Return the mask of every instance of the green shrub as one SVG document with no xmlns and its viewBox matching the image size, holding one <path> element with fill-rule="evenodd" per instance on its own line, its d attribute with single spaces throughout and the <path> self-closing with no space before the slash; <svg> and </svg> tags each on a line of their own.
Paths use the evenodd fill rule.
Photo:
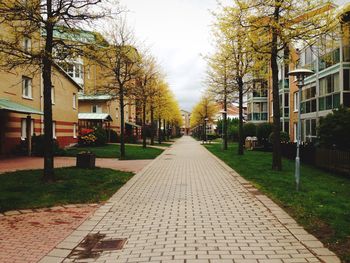
<svg viewBox="0 0 350 263">
<path fill-rule="evenodd" d="M 119 142 L 120 139 L 118 133 L 116 131 L 111 129 L 112 130 L 108 130 L 105 132 L 109 133 L 110 138 L 110 142 L 112 143 L 116 143 Z"/>
<path fill-rule="evenodd" d="M 238 126 L 230 125 L 228 128 L 228 136 L 229 140 L 236 142 L 238 142 L 239 134 L 239 130 Z"/>
<path fill-rule="evenodd" d="M 269 142 L 269 137 L 271 133 L 273 130 L 273 124 L 269 123 L 262 123 L 257 126 L 257 130 L 256 135 L 260 143 L 265 145 L 265 144 Z"/>
<path fill-rule="evenodd" d="M 220 137 L 219 135 L 212 133 L 211 134 L 207 134 L 207 140 L 210 140 L 211 141 L 216 139 Z"/>
<path fill-rule="evenodd" d="M 252 137 L 257 135 L 257 126 L 253 123 L 247 123 L 243 125 L 243 132 L 244 138 L 248 137 L 248 136 Z"/>
<path fill-rule="evenodd" d="M 106 130 L 102 129 L 104 128 L 99 127 L 95 127 L 94 130 L 94 135 L 96 136 L 96 140 L 95 144 L 99 146 L 105 145 L 106 144 L 108 139 L 107 136 Z"/>
<path fill-rule="evenodd" d="M 283 132 L 281 130 L 280 135 L 280 141 L 284 143 L 289 142 L 290 140 L 289 134 L 285 132 Z M 272 131 L 269 136 L 269 141 L 272 145 L 273 144 L 273 140 L 274 134 Z"/>
<path fill-rule="evenodd" d="M 338 109 L 333 111 L 333 112 L 322 118 L 320 118 L 320 124 L 319 122 L 318 132 L 320 141 L 320 145 L 324 146 L 328 148 L 331 148 L 335 146 L 340 149 L 349 151 L 350 147 L 350 135 L 349 137 L 350 129 L 350 110 L 343 107 L 341 107 Z"/>
<path fill-rule="evenodd" d="M 44 154 L 44 135 L 37 135 L 39 136 L 33 135 L 32 140 L 32 154 L 36 156 L 43 156 Z M 54 155 L 62 155 L 65 151 L 59 147 L 59 145 L 56 139 L 54 139 L 53 142 L 53 151 Z"/>
</svg>

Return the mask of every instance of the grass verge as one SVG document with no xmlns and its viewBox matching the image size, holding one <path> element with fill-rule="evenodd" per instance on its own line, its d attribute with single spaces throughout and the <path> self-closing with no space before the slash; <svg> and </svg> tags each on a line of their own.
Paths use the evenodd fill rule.
<svg viewBox="0 0 350 263">
<path fill-rule="evenodd" d="M 242 156 L 237 155 L 238 144 L 229 145 L 228 151 L 223 151 L 220 144 L 213 144 L 204 146 L 249 181 L 256 187 L 276 202 L 311 233 L 317 237 L 327 246 L 341 257 L 343 262 L 350 263 L 350 178 L 340 177 L 323 171 L 307 165 L 302 165 L 301 170 L 301 191 L 295 192 L 294 173 L 294 161 L 283 159 L 283 171 L 271 171 L 272 154 L 266 152 L 248 151 Z"/>
<path fill-rule="evenodd" d="M 76 156 L 80 152 L 84 151 L 88 151 L 92 152 L 99 158 L 119 158 L 120 154 L 120 146 L 116 144 L 108 144 L 104 146 L 94 147 L 75 147 L 69 148 L 65 150 L 65 156 Z M 163 152 L 162 149 L 147 147 L 146 149 L 139 145 L 125 145 L 126 156 L 125 160 L 153 159 Z"/>
<path fill-rule="evenodd" d="M 133 176 L 133 173 L 125 172 L 102 168 L 90 169 L 81 169 L 73 167 L 67 168 L 59 168 L 55 169 L 56 182 L 48 184 L 43 183 L 41 179 L 42 174 L 42 170 L 30 170 L 5 173 L 0 175 L 1 182 L 0 187 L 0 212 L 19 209 L 39 208 L 59 205 L 79 203 L 93 203 L 107 200 L 110 197 Z"/>
</svg>

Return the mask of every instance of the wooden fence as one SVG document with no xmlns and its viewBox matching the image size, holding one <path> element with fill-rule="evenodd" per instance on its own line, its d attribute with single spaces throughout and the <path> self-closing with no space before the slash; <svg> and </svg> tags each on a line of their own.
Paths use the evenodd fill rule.
<svg viewBox="0 0 350 263">
<path fill-rule="evenodd" d="M 332 149 L 328 149 L 316 147 L 312 145 L 301 145 L 300 150 L 300 154 L 301 162 L 315 166 L 319 168 L 327 170 L 333 172 L 343 174 L 350 176 L 350 152 L 343 151 Z M 287 158 L 293 160 L 296 156 L 296 143 L 282 143 L 281 145 L 282 155 Z"/>
</svg>

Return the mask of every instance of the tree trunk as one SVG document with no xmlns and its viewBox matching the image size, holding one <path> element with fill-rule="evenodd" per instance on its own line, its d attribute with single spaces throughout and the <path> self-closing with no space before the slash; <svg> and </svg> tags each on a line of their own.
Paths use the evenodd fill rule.
<svg viewBox="0 0 350 263">
<path fill-rule="evenodd" d="M 223 131 L 222 129 L 223 135 L 223 150 L 227 150 L 228 148 L 228 133 L 227 116 L 227 95 L 226 93 L 227 91 L 225 86 L 224 104 L 224 109 L 225 113 L 223 115 Z"/>
<path fill-rule="evenodd" d="M 125 159 L 125 125 L 124 106 L 124 87 L 122 86 L 120 86 L 119 94 L 119 98 L 120 116 L 120 122 L 121 120 L 120 127 L 120 158 L 121 160 Z"/>
<path fill-rule="evenodd" d="M 166 139 L 166 121 L 167 120 L 163 119 L 163 133 L 162 131 L 163 141 L 167 140 Z"/>
<path fill-rule="evenodd" d="M 151 127 L 151 145 L 154 145 L 155 130 L 154 119 L 154 108 L 151 104 L 150 111 Z"/>
<path fill-rule="evenodd" d="M 272 32 L 271 61 L 272 83 L 273 108 L 273 152 L 272 169 L 278 171 L 282 170 L 281 150 L 280 139 L 280 112 L 279 97 L 278 74 L 278 66 L 277 62 L 278 54 L 278 40 L 277 29 L 273 27 Z M 274 16 L 275 22 L 278 22 L 279 16 L 279 8 L 278 5 L 275 9 Z"/>
<path fill-rule="evenodd" d="M 50 182 L 54 181 L 54 167 L 53 144 L 53 131 L 52 108 L 51 92 L 52 86 L 51 76 L 52 66 L 52 60 L 53 38 L 53 24 L 47 22 L 46 27 L 45 25 L 46 32 L 45 49 L 45 53 L 43 57 L 43 69 L 42 73 L 43 81 L 44 89 L 43 87 L 44 105 L 44 169 L 43 180 L 46 182 Z M 52 5 L 51 0 L 47 0 L 47 14 L 48 16 L 47 20 L 49 21 L 52 16 Z"/>
<path fill-rule="evenodd" d="M 245 138 L 244 139 L 243 128 L 243 81 L 241 77 L 240 76 L 238 80 L 239 98 L 239 140 L 238 155 L 243 155 L 244 153 L 243 147 Z"/>
<path fill-rule="evenodd" d="M 146 143 L 146 101 L 143 101 L 143 106 L 142 104 L 143 109 L 142 116 L 143 114 L 142 119 L 142 134 L 143 144 L 143 148 L 146 148 L 147 144 Z"/>
<path fill-rule="evenodd" d="M 166 131 L 167 141 L 170 141 L 170 130 L 169 132 L 170 125 L 168 121 L 167 124 L 167 130 Z"/>
<path fill-rule="evenodd" d="M 161 144 L 162 142 L 162 135 L 161 124 L 162 124 L 160 116 L 159 115 L 158 122 L 158 143 Z"/>
</svg>

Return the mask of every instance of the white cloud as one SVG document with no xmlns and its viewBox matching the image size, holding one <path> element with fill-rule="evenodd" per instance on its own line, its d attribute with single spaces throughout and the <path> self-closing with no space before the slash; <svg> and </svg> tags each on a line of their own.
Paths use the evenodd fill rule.
<svg viewBox="0 0 350 263">
<path fill-rule="evenodd" d="M 210 39 L 210 26 L 212 19 L 210 11 L 215 9 L 216 5 L 216 0 L 122 0 L 121 3 L 129 9 L 128 19 L 130 26 L 134 28 L 135 32 L 137 38 L 151 47 L 151 51 L 157 58 L 167 75 L 167 79 L 182 108 L 190 110 L 200 97 L 205 70 L 205 63 L 200 54 L 206 54 L 211 50 Z"/>
</svg>

